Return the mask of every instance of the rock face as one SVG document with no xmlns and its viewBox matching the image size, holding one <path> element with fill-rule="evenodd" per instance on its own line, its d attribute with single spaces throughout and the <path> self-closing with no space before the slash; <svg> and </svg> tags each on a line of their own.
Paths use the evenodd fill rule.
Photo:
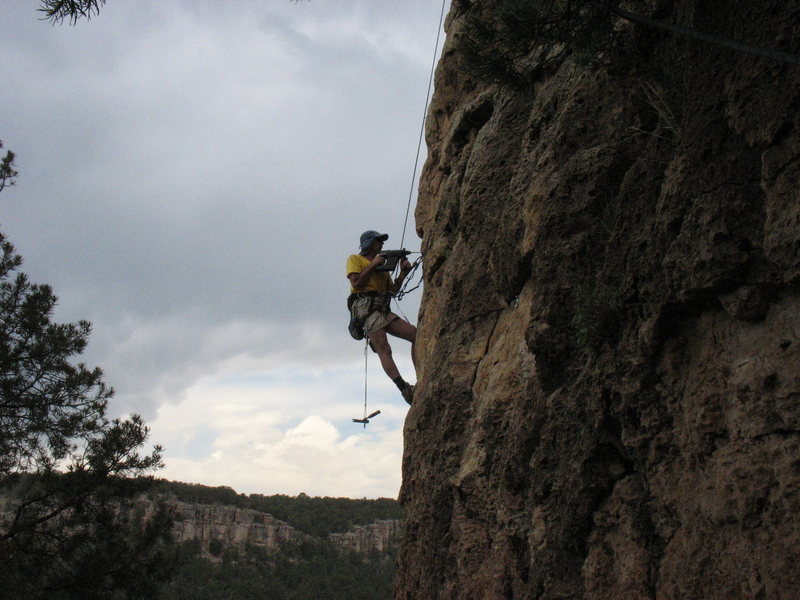
<svg viewBox="0 0 800 600">
<path fill-rule="evenodd" d="M 395 598 L 400 599 L 528 599 L 679 600 L 796 599 L 800 593 L 800 68 L 620 21 L 616 46 L 597 67 L 570 59 L 536 71 L 528 87 L 495 82 L 466 67 L 458 39 L 465 25 L 464 3 L 455 0 L 447 23 L 448 39 L 439 67 L 426 131 L 429 157 L 422 175 L 416 221 L 425 260 L 425 286 L 419 320 L 417 392 L 406 421 L 402 497 L 406 515 Z M 800 4 L 795 0 L 663 1 L 636 4 L 638 9 L 661 19 L 759 46 L 800 53 Z M 498 18 L 503 2 L 486 0 L 473 7 L 487 23 Z"/>
<path fill-rule="evenodd" d="M 389 552 L 393 548 L 397 547 L 402 531 L 402 522 L 398 520 L 380 520 L 367 525 L 353 527 L 350 531 L 343 533 L 335 533 L 329 534 L 328 539 L 341 549 L 354 551 L 365 554 L 376 552 L 383 553 Z"/>
<path fill-rule="evenodd" d="M 191 503 L 167 499 L 167 503 L 175 512 L 173 535 L 175 542 L 198 541 L 206 552 L 213 539 L 226 545 L 249 545 L 261 547 L 271 551 L 279 549 L 283 543 L 319 540 L 264 512 L 230 506 Z M 340 549 L 366 554 L 375 552 L 386 553 L 398 546 L 403 523 L 399 520 L 379 520 L 368 525 L 356 526 L 346 532 L 329 534 L 327 539 Z M 146 518 L 154 512 L 155 502 L 142 497 L 134 508 Z"/>
<path fill-rule="evenodd" d="M 282 543 L 303 541 L 311 537 L 297 530 L 288 524 L 260 511 L 227 506 L 197 504 L 181 502 L 174 502 L 176 519 L 173 528 L 173 534 L 176 542 L 199 540 L 203 548 L 207 550 L 211 540 L 219 540 L 228 545 L 243 545 L 247 544 L 264 547 L 269 550 L 277 550 Z"/>
</svg>

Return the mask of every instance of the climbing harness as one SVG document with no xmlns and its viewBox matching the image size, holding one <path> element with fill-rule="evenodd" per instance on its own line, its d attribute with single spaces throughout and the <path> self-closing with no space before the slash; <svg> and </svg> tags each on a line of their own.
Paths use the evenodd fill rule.
<svg viewBox="0 0 800 600">
<path fill-rule="evenodd" d="M 400 246 L 402 250 L 388 251 L 382 253 L 387 255 L 387 264 L 394 258 L 391 265 L 386 264 L 378 270 L 394 272 L 400 262 L 413 252 L 402 249 L 405 237 L 416 178 L 417 171 L 424 133 L 426 116 L 432 87 L 441 34 L 445 8 L 447 0 L 442 0 L 436 40 L 431 66 L 416 154 L 409 192 Z M 368 391 L 367 378 L 368 350 L 370 345 L 369 338 L 363 330 L 363 320 L 359 323 L 354 314 L 354 304 L 357 300 L 352 298 L 361 294 L 352 294 L 348 299 L 348 308 L 351 312 L 351 319 L 349 329 L 352 337 L 357 340 L 365 339 L 364 406 L 363 418 L 351 420 L 364 425 L 364 429 L 371 419 L 380 414 L 380 409 L 368 414 Z M 393 295 L 389 295 L 386 301 L 385 310 L 388 310 L 391 300 L 399 301 L 406 294 L 418 288 L 422 282 L 410 289 L 406 289 L 422 261 L 421 255 L 413 264 L 401 288 Z"/>
<path fill-rule="evenodd" d="M 372 292 L 357 292 L 350 295 L 347 300 L 347 306 L 350 313 L 350 321 L 348 327 L 349 332 L 354 339 L 359 341 L 367 337 L 363 327 L 369 315 L 375 311 L 383 313 L 389 312 L 391 296 L 391 292 Z"/>
</svg>

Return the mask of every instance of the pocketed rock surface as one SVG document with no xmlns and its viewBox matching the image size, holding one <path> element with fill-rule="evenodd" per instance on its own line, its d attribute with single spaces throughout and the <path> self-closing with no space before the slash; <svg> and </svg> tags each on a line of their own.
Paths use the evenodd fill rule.
<svg viewBox="0 0 800 600">
<path fill-rule="evenodd" d="M 778 600 L 800 597 L 800 68 L 620 22 L 617 47 L 596 65 L 570 59 L 535 72 L 528 87 L 497 82 L 466 67 L 457 41 L 464 24 L 463 2 L 455 1 L 446 25 L 448 34 L 427 122 L 428 159 L 422 175 L 415 220 L 424 255 L 425 281 L 418 332 L 419 384 L 406 421 L 402 497 L 406 516 L 395 598 L 399 599 Z M 656 18 L 760 46 L 800 53 L 800 2 L 673 0 L 636 6 Z M 501 2 L 486 1 L 480 4 L 481 19 L 496 20 Z"/>
</svg>

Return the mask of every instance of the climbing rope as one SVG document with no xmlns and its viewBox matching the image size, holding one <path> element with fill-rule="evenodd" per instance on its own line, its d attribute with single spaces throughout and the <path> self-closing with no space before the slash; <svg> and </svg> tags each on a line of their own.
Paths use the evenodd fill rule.
<svg viewBox="0 0 800 600">
<path fill-rule="evenodd" d="M 365 337 L 364 354 L 364 405 L 363 418 L 365 422 L 363 426 L 366 426 L 366 422 L 368 401 L 368 359 L 369 337 Z"/>
<path fill-rule="evenodd" d="M 368 336 L 365 340 L 364 356 L 365 354 L 364 364 L 365 362 L 364 371 L 364 408 L 363 417 L 360 419 L 352 419 L 353 422 L 363 424 L 364 428 L 365 428 L 372 418 L 380 414 L 380 410 L 375 411 L 370 414 L 367 414 L 367 394 L 368 354 L 369 340 Z"/>
<path fill-rule="evenodd" d="M 427 113 L 435 71 L 436 59 L 438 55 L 439 45 L 445 8 L 447 0 L 443 0 L 441 7 L 436 39 L 429 77 L 417 146 L 409 191 L 405 216 L 401 239 L 400 247 L 404 249 L 404 240 L 407 228 L 410 211 L 423 139 Z M 414 273 L 421 262 L 421 256 L 413 265 L 412 269 L 409 273 L 403 286 L 399 292 L 395 295 L 394 299 L 397 303 L 402 299 L 405 294 L 420 287 L 421 283 L 411 289 L 407 289 L 408 283 L 412 278 Z"/>
<path fill-rule="evenodd" d="M 442 0 L 439 21 L 437 28 L 437 34 L 429 76 L 416 152 L 408 196 L 404 222 L 401 238 L 400 248 L 404 248 L 404 241 L 408 223 L 419 161 L 423 139 L 428 108 L 435 73 L 436 59 L 438 55 L 440 41 L 445 8 L 447 0 Z M 421 263 L 422 256 L 414 262 L 411 270 L 407 275 L 404 284 L 392 299 L 397 303 L 403 298 L 405 294 L 420 288 L 421 282 L 411 289 L 407 289 L 409 282 L 413 279 L 413 275 Z M 393 278 L 399 268 L 399 262 L 393 273 Z"/>
<path fill-rule="evenodd" d="M 409 193 L 400 247 L 403 248 L 403 244 L 407 226 L 416 178 L 417 169 L 419 160 L 424 133 L 427 112 L 435 70 L 436 58 L 437 58 L 446 0 L 442 0 L 439 23 L 437 29 L 437 34 L 426 95 L 416 154 Z"/>
<path fill-rule="evenodd" d="M 422 262 L 422 256 L 416 259 L 408 273 L 402 285 L 393 298 L 398 302 L 407 294 L 419 288 L 422 284 L 422 280 L 412 288 L 408 289 L 408 287 L 413 279 L 416 272 Z"/>
<path fill-rule="evenodd" d="M 436 60 L 438 53 L 445 7 L 447 0 L 442 0 L 439 22 L 437 28 L 437 34 L 425 100 L 420 131 L 408 198 L 400 246 L 402 249 L 408 222 L 419 160 L 424 133 L 425 123 L 435 70 Z M 363 418 L 351 420 L 356 423 L 361 423 L 365 428 L 371 418 L 380 414 L 380 409 L 368 414 L 368 358 L 369 340 L 368 335 L 365 340 L 364 355 L 364 399 Z M 414 274 L 421 263 L 421 255 L 414 263 L 406 278 L 405 282 L 393 299 L 399 301 L 405 294 L 418 288 L 421 282 L 411 289 L 406 289 Z"/>
</svg>

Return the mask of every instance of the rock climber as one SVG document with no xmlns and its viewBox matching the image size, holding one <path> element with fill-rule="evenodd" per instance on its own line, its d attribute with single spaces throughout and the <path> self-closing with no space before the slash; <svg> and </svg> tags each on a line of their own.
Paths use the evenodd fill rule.
<svg viewBox="0 0 800 600">
<path fill-rule="evenodd" d="M 370 229 L 360 236 L 360 252 L 349 256 L 346 265 L 347 277 L 351 285 L 351 293 L 347 301 L 353 318 L 358 321 L 374 352 L 378 354 L 383 369 L 396 385 L 408 404 L 412 403 L 415 386 L 405 381 L 400 374 L 392 356 L 392 350 L 387 338 L 387 334 L 409 341 L 412 345 L 411 350 L 412 361 L 416 370 L 415 347 L 416 327 L 390 311 L 391 298 L 401 287 L 402 283 L 412 266 L 407 259 L 403 257 L 398 278 L 393 280 L 389 271 L 379 269 L 386 261 L 386 257 L 380 252 L 389 236 Z"/>
</svg>

